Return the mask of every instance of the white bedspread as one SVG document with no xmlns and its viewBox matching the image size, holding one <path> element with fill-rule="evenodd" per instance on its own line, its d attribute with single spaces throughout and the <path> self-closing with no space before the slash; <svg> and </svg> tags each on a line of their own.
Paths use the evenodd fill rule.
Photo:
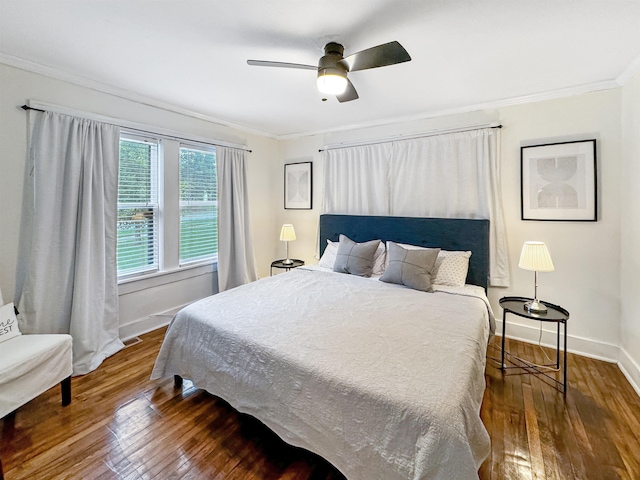
<svg viewBox="0 0 640 480">
<path fill-rule="evenodd" d="M 306 448 L 326 458 L 350 480 L 447 479 L 477 478 L 477 470 L 490 451 L 490 440 L 479 415 L 485 385 L 484 368 L 491 313 L 482 289 L 454 289 L 453 294 L 444 292 L 428 293 L 360 277 L 312 269 L 299 268 L 203 299 L 181 310 L 170 325 L 152 373 L 152 379 L 178 374 L 193 381 L 195 385 L 223 398 L 240 411 L 257 417 L 290 444 Z"/>
</svg>

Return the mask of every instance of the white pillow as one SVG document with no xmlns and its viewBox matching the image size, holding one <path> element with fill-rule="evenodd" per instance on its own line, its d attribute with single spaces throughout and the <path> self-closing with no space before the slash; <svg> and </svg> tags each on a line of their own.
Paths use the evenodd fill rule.
<svg viewBox="0 0 640 480">
<path fill-rule="evenodd" d="M 471 252 L 469 251 L 445 251 L 441 250 L 437 258 L 431 274 L 433 284 L 451 286 L 465 286 Z"/>
<path fill-rule="evenodd" d="M 318 266 L 326 268 L 333 269 L 338 249 L 339 242 L 334 242 L 327 239 L 327 246 L 323 254 L 318 263 Z M 384 242 L 381 242 L 374 255 L 374 261 L 372 275 L 383 275 L 386 265 L 386 250 Z"/>
<path fill-rule="evenodd" d="M 321 257 L 317 265 L 324 268 L 332 269 L 335 262 L 339 242 L 333 242 L 327 239 L 327 245 L 324 252 Z"/>
<path fill-rule="evenodd" d="M 386 247 L 385 243 L 381 241 L 374 255 L 374 262 L 372 271 L 372 275 L 381 275 L 384 273 L 387 262 L 386 261 L 387 256 Z"/>
<path fill-rule="evenodd" d="M 0 343 L 4 341 L 8 340 L 21 334 L 18 328 L 18 324 L 14 309 L 14 303 L 10 303 L 0 307 Z"/>
<path fill-rule="evenodd" d="M 449 251 L 441 250 L 437 258 L 434 266 L 431 272 L 431 283 L 435 285 L 456 286 L 465 286 L 467 274 L 468 273 L 469 259 L 471 255 L 471 251 Z M 423 247 L 405 244 L 397 244 L 408 250 L 417 249 L 425 249 L 428 247 Z"/>
</svg>

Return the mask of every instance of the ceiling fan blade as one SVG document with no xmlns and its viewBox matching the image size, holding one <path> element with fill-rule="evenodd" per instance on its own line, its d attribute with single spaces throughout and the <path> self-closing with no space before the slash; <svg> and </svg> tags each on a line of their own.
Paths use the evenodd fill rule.
<svg viewBox="0 0 640 480">
<path fill-rule="evenodd" d="M 369 69 L 396 64 L 406 62 L 411 60 L 410 55 L 399 42 L 395 41 L 377 46 L 352 54 L 342 60 L 347 63 L 349 72 L 354 71 Z"/>
<path fill-rule="evenodd" d="M 342 103 L 354 100 L 359 98 L 358 94 L 353 85 L 349 79 L 347 79 L 347 88 L 343 93 L 336 96 L 339 102 Z"/>
<path fill-rule="evenodd" d="M 258 66 L 276 67 L 289 68 L 302 69 L 313 70 L 317 71 L 319 67 L 309 65 L 281 62 L 267 61 L 255 60 L 247 60 L 247 65 Z"/>
</svg>

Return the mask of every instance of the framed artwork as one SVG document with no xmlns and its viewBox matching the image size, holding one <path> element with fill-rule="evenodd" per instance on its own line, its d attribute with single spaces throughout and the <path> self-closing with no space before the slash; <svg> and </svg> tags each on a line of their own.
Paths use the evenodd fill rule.
<svg viewBox="0 0 640 480">
<path fill-rule="evenodd" d="M 284 209 L 312 209 L 312 162 L 302 162 L 300 163 L 285 164 L 284 177 Z"/>
<path fill-rule="evenodd" d="M 576 141 L 521 147 L 521 220 L 566 221 L 597 221 L 597 193 L 596 140 Z"/>
</svg>

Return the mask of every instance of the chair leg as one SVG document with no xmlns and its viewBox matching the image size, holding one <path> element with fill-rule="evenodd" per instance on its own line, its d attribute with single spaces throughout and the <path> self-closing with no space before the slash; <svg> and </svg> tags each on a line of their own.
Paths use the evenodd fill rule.
<svg viewBox="0 0 640 480">
<path fill-rule="evenodd" d="M 178 375 L 174 375 L 174 388 L 176 388 L 177 389 L 182 387 L 183 383 L 183 379 L 182 377 Z"/>
<path fill-rule="evenodd" d="M 66 377 L 61 383 L 62 406 L 68 406 L 71 402 L 71 377 Z"/>
</svg>

